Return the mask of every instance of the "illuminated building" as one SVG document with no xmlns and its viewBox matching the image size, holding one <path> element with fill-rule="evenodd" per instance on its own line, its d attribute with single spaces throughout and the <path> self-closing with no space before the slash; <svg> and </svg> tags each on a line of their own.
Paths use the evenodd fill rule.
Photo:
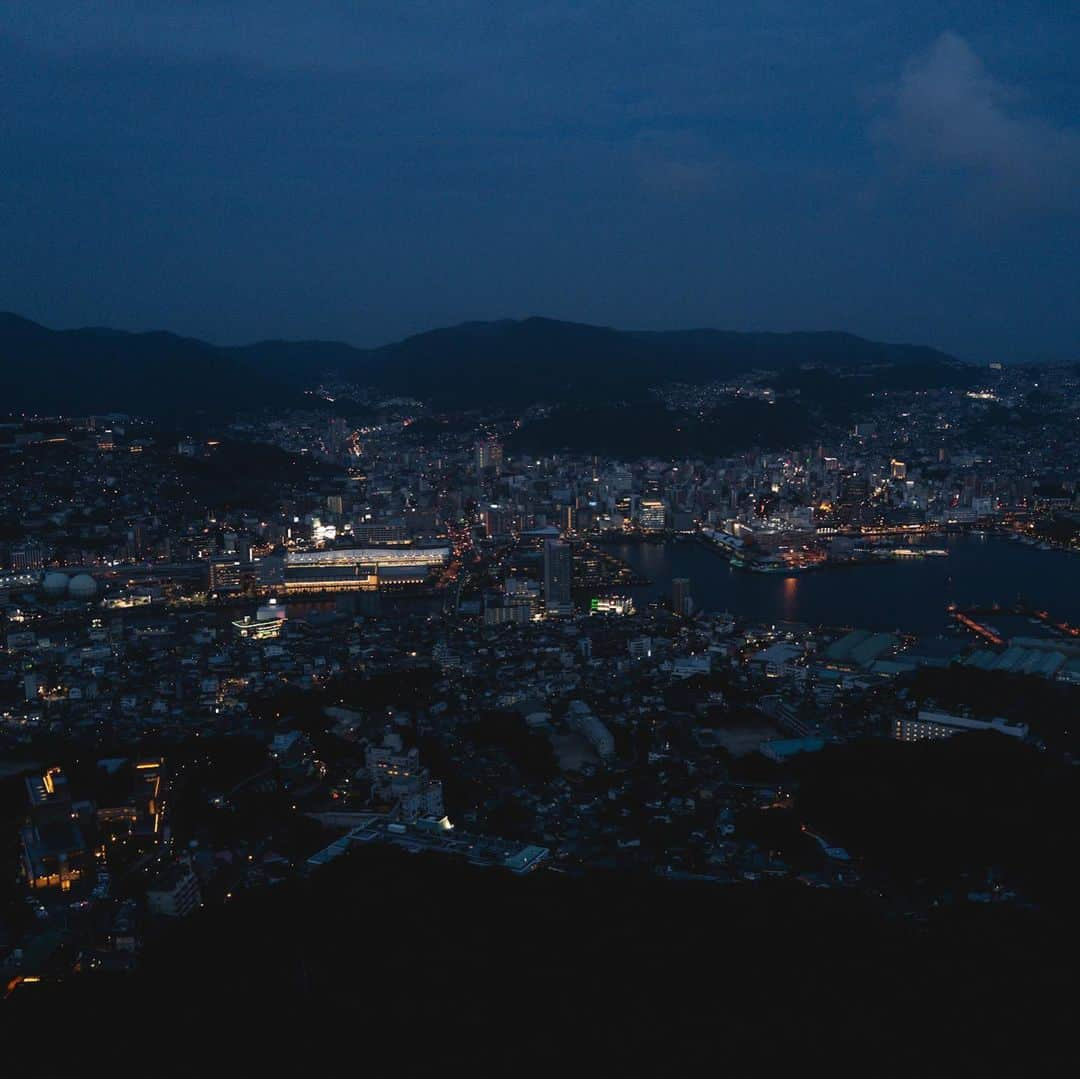
<svg viewBox="0 0 1080 1079">
<path fill-rule="evenodd" d="M 29 541 L 19 546 L 11 548 L 11 567 L 16 573 L 39 569 L 43 567 L 47 552 L 46 548 L 41 544 L 35 541 Z"/>
<path fill-rule="evenodd" d="M 533 620 L 535 616 L 527 606 L 505 603 L 485 606 L 483 613 L 483 620 L 485 625 L 496 625 L 512 623 L 525 623 Z"/>
<path fill-rule="evenodd" d="M 901 481 L 906 480 L 906 463 L 897 459 L 892 459 L 890 463 L 891 475 L 892 480 Z"/>
<path fill-rule="evenodd" d="M 153 598 L 148 592 L 124 593 L 104 598 L 101 605 L 107 609 L 128 609 L 141 606 L 148 606 L 152 604 Z"/>
<path fill-rule="evenodd" d="M 507 526 L 508 516 L 497 504 L 491 504 L 484 508 L 481 513 L 485 531 L 488 537 L 506 534 L 508 530 Z"/>
<path fill-rule="evenodd" d="M 53 767 L 40 776 L 27 777 L 25 781 L 30 807 L 28 820 L 21 832 L 21 859 L 23 872 L 30 887 L 36 889 L 58 888 L 64 891 L 83 878 L 89 866 L 91 855 L 80 824 L 78 808 L 72 803 L 66 778 L 59 767 Z"/>
<path fill-rule="evenodd" d="M 240 592 L 242 588 L 242 561 L 234 555 L 211 557 L 209 565 L 209 588 L 211 592 L 220 593 Z"/>
<path fill-rule="evenodd" d="M 324 524 L 317 516 L 311 519 L 311 538 L 318 543 L 322 543 L 335 540 L 338 534 L 338 529 L 337 525 L 331 524 Z"/>
<path fill-rule="evenodd" d="M 31 589 L 39 583 L 38 574 L 34 572 L 28 572 L 24 572 L 0 574 L 0 600 L 6 601 L 7 593 L 15 589 Z"/>
<path fill-rule="evenodd" d="M 642 499 L 640 507 L 639 521 L 642 529 L 648 531 L 662 531 L 666 524 L 666 507 L 664 501 L 653 499 Z"/>
<path fill-rule="evenodd" d="M 594 597 L 590 602 L 590 614 L 605 614 L 630 615 L 634 613 L 634 606 L 631 598 L 622 596 Z"/>
<path fill-rule="evenodd" d="M 569 613 L 572 609 L 571 591 L 572 565 L 571 549 L 569 545 L 549 538 L 544 544 L 544 598 L 546 611 L 550 614 L 560 614 Z"/>
<path fill-rule="evenodd" d="M 869 482 L 864 475 L 853 474 L 847 477 L 842 483 L 840 497 L 835 506 L 836 520 L 844 524 L 853 524 L 860 523 L 865 515 L 870 493 Z"/>
<path fill-rule="evenodd" d="M 404 819 L 423 817 L 441 818 L 444 814 L 442 784 L 431 778 L 427 769 L 421 766 L 418 749 L 414 747 L 404 751 L 399 735 L 392 733 L 385 736 L 381 746 L 369 746 L 365 753 L 365 761 L 375 797 L 395 804 L 398 816 Z"/>
<path fill-rule="evenodd" d="M 373 522 L 355 523 L 351 530 L 354 541 L 364 544 L 402 544 L 408 539 L 408 531 L 404 523 L 400 521 Z"/>
<path fill-rule="evenodd" d="M 153 844 L 164 838 L 163 827 L 166 796 L 165 790 L 164 759 L 159 757 L 149 757 L 137 761 L 134 765 L 130 792 L 122 804 L 99 808 L 96 814 L 99 827 L 104 834 L 117 838 Z"/>
<path fill-rule="evenodd" d="M 897 718 L 893 723 L 893 739 L 910 742 L 946 738 L 965 731 L 992 731 L 1019 739 L 1027 737 L 1028 728 L 1025 724 L 1011 723 L 1004 719 L 981 720 L 939 712 L 920 710 L 915 718 L 905 717 Z"/>
<path fill-rule="evenodd" d="M 288 552 L 285 561 L 285 589 L 288 594 L 323 592 L 373 590 L 385 586 L 422 584 L 444 567 L 450 561 L 450 548 L 445 546 L 427 547 L 402 547 L 341 548 L 310 552 Z"/>
<path fill-rule="evenodd" d="M 483 472 L 489 469 L 500 470 L 503 460 L 503 446 L 495 439 L 484 439 L 475 444 L 475 464 L 478 472 Z"/>
<path fill-rule="evenodd" d="M 540 585 L 535 582 L 511 576 L 506 579 L 501 602 L 488 604 L 485 608 L 483 617 L 485 624 L 524 623 L 534 619 L 540 603 Z"/>
<path fill-rule="evenodd" d="M 522 617 L 509 620 L 526 620 L 532 617 L 533 613 L 538 610 L 540 602 L 540 587 L 538 583 L 525 579 L 511 576 L 506 579 L 504 590 L 504 607 L 518 609 L 523 612 Z"/>
<path fill-rule="evenodd" d="M 248 616 L 231 624 L 242 639 L 262 640 L 276 638 L 280 636 L 286 617 L 286 613 L 283 607 L 279 606 L 274 599 L 268 604 L 258 608 L 255 616 Z"/>
</svg>

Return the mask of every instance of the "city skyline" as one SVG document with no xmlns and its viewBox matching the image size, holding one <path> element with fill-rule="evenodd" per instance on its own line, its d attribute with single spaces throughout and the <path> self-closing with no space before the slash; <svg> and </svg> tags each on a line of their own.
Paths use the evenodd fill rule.
<svg viewBox="0 0 1080 1079">
<path fill-rule="evenodd" d="M 1080 671 L 1080 20 L 1049 0 L 901 7 L 881 0 L 640 2 L 176 0 L 0 2 L 0 871 L 0 1027 L 13 1030 L 0 1055 L 13 1074 L 297 1075 L 320 1071 L 701 1075 L 1000 1073 L 1007 1054 L 1072 1065 Z"/>
</svg>

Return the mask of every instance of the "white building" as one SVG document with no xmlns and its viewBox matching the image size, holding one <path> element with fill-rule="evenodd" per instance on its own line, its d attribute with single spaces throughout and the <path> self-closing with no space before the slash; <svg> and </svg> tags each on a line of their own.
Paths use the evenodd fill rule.
<svg viewBox="0 0 1080 1079">
<path fill-rule="evenodd" d="M 202 902 L 197 879 L 188 863 L 179 863 L 163 873 L 147 891 L 147 902 L 149 910 L 153 913 L 169 917 L 185 917 L 201 907 Z"/>
<path fill-rule="evenodd" d="M 582 701 L 572 701 L 566 717 L 568 726 L 586 738 L 603 761 L 610 760 L 615 755 L 615 745 L 613 736 L 606 726 L 589 711 L 589 707 Z"/>
<path fill-rule="evenodd" d="M 384 738 L 381 746 L 368 746 L 365 755 L 365 764 L 376 796 L 396 802 L 399 815 L 406 819 L 430 816 L 441 818 L 444 813 L 443 793 L 441 783 L 431 778 L 427 769 L 421 766 L 417 747 L 403 751 L 400 735 L 389 733 Z"/>
<path fill-rule="evenodd" d="M 893 737 L 897 740 L 910 742 L 951 737 L 955 734 L 965 731 L 993 731 L 1022 740 L 1029 733 L 1027 724 L 1012 723 L 1002 718 L 996 718 L 988 721 L 921 709 L 915 718 L 901 717 L 894 721 Z"/>
</svg>

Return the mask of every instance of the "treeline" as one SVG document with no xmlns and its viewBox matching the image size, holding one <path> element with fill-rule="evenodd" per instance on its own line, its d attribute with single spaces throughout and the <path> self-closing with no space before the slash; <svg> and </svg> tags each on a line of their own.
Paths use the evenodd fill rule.
<svg viewBox="0 0 1080 1079">
<path fill-rule="evenodd" d="M 1063 910 L 1072 900 L 1078 875 L 1068 851 L 1076 844 L 1075 807 L 1080 790 L 1078 771 L 1054 756 L 991 731 L 959 735 L 947 740 L 909 744 L 883 740 L 836 746 L 797 760 L 794 771 L 799 783 L 795 802 L 803 823 L 864 861 L 866 869 L 902 895 L 908 890 L 962 897 L 996 882 L 1025 900 Z"/>
</svg>

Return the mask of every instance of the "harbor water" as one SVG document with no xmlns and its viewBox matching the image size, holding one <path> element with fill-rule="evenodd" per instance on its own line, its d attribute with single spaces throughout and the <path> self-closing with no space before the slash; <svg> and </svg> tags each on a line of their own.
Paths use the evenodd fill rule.
<svg viewBox="0 0 1080 1079">
<path fill-rule="evenodd" d="M 696 608 L 708 611 L 724 611 L 753 620 L 933 633 L 947 627 L 949 603 L 964 607 L 1012 606 L 1018 602 L 1050 613 L 1055 619 L 1080 624 L 1080 555 L 1061 550 L 1042 550 L 991 535 L 935 538 L 931 546 L 948 549 L 948 557 L 908 558 L 849 566 L 830 567 L 796 575 L 754 573 L 731 566 L 723 554 L 693 540 L 608 544 L 604 547 L 653 583 L 629 589 L 638 604 L 670 594 L 672 578 L 689 578 Z"/>
</svg>

